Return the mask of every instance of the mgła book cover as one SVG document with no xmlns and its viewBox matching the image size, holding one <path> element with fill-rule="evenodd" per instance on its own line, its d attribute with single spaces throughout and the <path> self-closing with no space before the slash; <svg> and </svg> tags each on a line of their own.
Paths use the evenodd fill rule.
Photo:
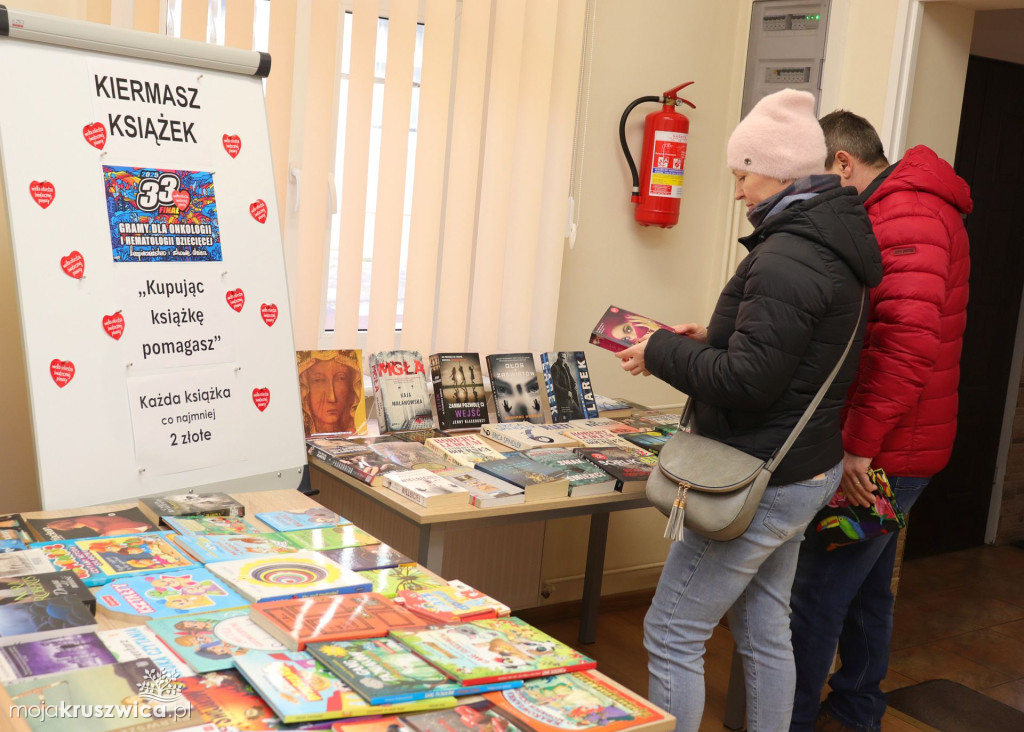
<svg viewBox="0 0 1024 732">
<path fill-rule="evenodd" d="M 542 352 L 541 357 L 543 371 L 553 423 L 564 423 L 572 420 L 598 418 L 598 412 L 585 355 L 582 351 L 568 352 Z"/>
<path fill-rule="evenodd" d="M 499 422 L 521 422 L 544 423 L 545 420 L 541 401 L 544 397 L 532 353 L 489 354 L 486 359 L 491 383 L 496 415 Z"/>
<path fill-rule="evenodd" d="M 441 430 L 477 427 L 488 422 L 488 412 L 479 353 L 437 353 L 430 356 L 431 374 L 439 425 Z"/>
<path fill-rule="evenodd" d="M 296 352 L 304 430 L 306 437 L 321 434 L 367 434 L 366 412 L 363 387 L 362 354 L 361 350 L 314 350 Z"/>
<path fill-rule="evenodd" d="M 431 391 L 428 383 L 424 359 L 418 350 L 398 350 L 377 352 L 370 355 L 369 364 L 375 395 L 375 402 L 379 428 L 381 433 L 436 428 L 431 406 Z"/>
</svg>

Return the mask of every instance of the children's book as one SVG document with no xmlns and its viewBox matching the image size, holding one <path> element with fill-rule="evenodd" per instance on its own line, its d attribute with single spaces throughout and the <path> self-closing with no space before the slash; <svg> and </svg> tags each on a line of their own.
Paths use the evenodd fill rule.
<svg viewBox="0 0 1024 732">
<path fill-rule="evenodd" d="M 29 544 L 36 540 L 30 531 L 25 519 L 19 514 L 0 515 L 0 553 L 25 550 Z"/>
<path fill-rule="evenodd" d="M 254 602 L 327 594 L 363 592 L 371 590 L 371 581 L 339 565 L 316 552 L 298 551 L 291 554 L 262 558 L 237 560 L 208 564 L 207 568 L 216 575 L 226 580 L 244 597 Z"/>
<path fill-rule="evenodd" d="M 615 306 L 610 306 L 592 330 L 589 342 L 617 354 L 642 340 L 650 334 L 660 329 L 673 330 L 667 326 L 652 319 Z"/>
<path fill-rule="evenodd" d="M 413 470 L 397 471 L 384 476 L 384 486 L 425 508 L 437 508 L 463 506 L 469 504 L 469 493 L 464 487 L 428 470 Z"/>
<path fill-rule="evenodd" d="M 623 439 L 637 446 L 650 452 L 655 455 L 659 454 L 661 449 L 671 436 L 661 431 L 648 431 L 646 432 L 638 432 L 630 434 L 622 434 Z"/>
<path fill-rule="evenodd" d="M 197 717 L 214 726 L 216 732 L 235 730 L 261 731 L 311 728 L 304 726 L 286 726 L 252 687 L 235 669 L 185 677 L 179 680 L 183 686 L 182 696 L 190 704 L 193 711 L 193 718 Z"/>
<path fill-rule="evenodd" d="M 55 542 L 36 545 L 56 567 L 72 571 L 88 586 L 100 585 L 119 578 L 194 567 L 195 563 L 169 542 L 172 532 L 154 532 L 145 534 Z"/>
<path fill-rule="evenodd" d="M 451 580 L 446 586 L 420 590 L 399 590 L 398 597 L 408 610 L 435 624 L 455 623 L 470 620 L 490 618 L 510 615 L 510 607 L 458 580 Z"/>
<path fill-rule="evenodd" d="M 565 425 L 521 423 L 488 424 L 482 426 L 480 434 L 488 439 L 502 444 L 517 450 L 524 450 L 542 447 L 574 447 L 579 445 L 579 441 L 566 437 L 563 433 L 566 429 Z"/>
<path fill-rule="evenodd" d="M 113 656 L 115 661 L 127 661 L 145 658 L 152 660 L 168 677 L 177 678 L 190 675 L 194 673 L 157 635 L 152 629 L 143 625 L 106 630 L 101 630 L 97 634 L 105 649 Z"/>
<path fill-rule="evenodd" d="M 406 725 L 399 716 L 392 716 L 375 717 L 365 720 L 355 720 L 336 722 L 331 727 L 332 732 L 413 732 L 412 728 Z"/>
<path fill-rule="evenodd" d="M 333 550 L 379 543 L 379 540 L 352 524 L 331 527 L 298 530 L 285 533 L 281 535 L 285 540 L 297 548 L 315 551 Z"/>
<path fill-rule="evenodd" d="M 0 577 L 0 606 L 8 604 L 45 600 L 56 597 L 73 597 L 84 603 L 91 613 L 95 614 L 96 598 L 87 586 L 70 571 L 21 575 L 13 577 Z"/>
<path fill-rule="evenodd" d="M 663 714 L 635 696 L 623 693 L 620 688 L 605 681 L 588 671 L 527 680 L 521 688 L 503 692 L 487 693 L 484 698 L 498 709 L 525 723 L 526 727 L 537 732 L 563 732 L 567 730 L 581 731 L 595 729 L 605 732 L 613 732 L 655 722 L 664 718 Z"/>
<path fill-rule="evenodd" d="M 0 648 L 0 684 L 6 685 L 18 681 L 27 681 L 49 674 L 114 663 L 118 660 L 107 649 L 95 633 L 87 632 L 48 639 L 18 643 Z"/>
<path fill-rule="evenodd" d="M 483 472 L 469 467 L 462 467 L 444 472 L 444 477 L 448 480 L 464 487 L 469 493 L 470 504 L 481 508 L 495 506 L 519 504 L 525 502 L 525 494 L 524 489 Z"/>
<path fill-rule="evenodd" d="M 613 447 L 605 448 L 575 448 L 576 454 L 586 459 L 617 480 L 615 490 L 624 493 L 645 491 L 647 480 L 651 472 L 655 467 L 648 463 L 624 450 Z"/>
<path fill-rule="evenodd" d="M 639 428 L 629 425 L 624 422 L 604 417 L 596 417 L 598 418 L 581 419 L 573 420 L 568 423 L 569 428 L 576 430 L 591 430 L 595 429 L 604 430 L 620 435 L 642 431 Z"/>
<path fill-rule="evenodd" d="M 174 543 L 200 562 L 204 563 L 224 561 L 248 557 L 288 554 L 296 550 L 295 546 L 288 541 L 285 534 L 273 533 L 235 535 L 204 535 L 194 534 L 180 535 L 173 538 Z"/>
<path fill-rule="evenodd" d="M 204 568 L 195 567 L 190 569 L 155 573 L 143 576 L 119 579 L 97 588 L 95 597 L 98 604 L 106 610 L 149 619 L 154 618 L 175 617 L 195 613 L 236 608 L 248 605 L 248 601 L 232 590 L 224 580 L 217 577 Z"/>
<path fill-rule="evenodd" d="M 156 526 L 148 520 L 137 507 L 105 513 L 83 514 L 69 517 L 40 519 L 32 518 L 26 519 L 30 529 L 39 541 L 58 541 L 87 538 L 125 535 L 152 532 L 157 530 Z"/>
<path fill-rule="evenodd" d="M 545 418 L 541 401 L 544 397 L 532 353 L 515 353 L 513 354 L 490 354 L 486 358 L 497 419 L 499 423 L 518 422 L 545 423 Z"/>
<path fill-rule="evenodd" d="M 578 419 L 598 418 L 598 412 L 585 355 L 581 350 L 574 352 L 549 352 L 541 353 L 542 367 L 553 423 L 563 423 Z"/>
<path fill-rule="evenodd" d="M 138 507 L 153 524 L 158 524 L 163 516 L 245 516 L 245 506 L 225 493 L 198 493 L 189 492 L 172 495 L 140 498 Z"/>
<path fill-rule="evenodd" d="M 412 732 L 485 732 L 489 731 L 514 732 L 533 732 L 531 728 L 518 718 L 511 715 L 482 697 L 474 699 L 469 699 L 451 709 L 428 712 L 412 716 L 398 718 Z M 357 728 L 350 732 L 360 732 Z M 566 730 L 572 730 L 570 725 Z"/>
<path fill-rule="evenodd" d="M 403 470 L 403 467 L 371 452 L 363 454 L 328 459 L 320 458 L 340 471 L 368 485 L 375 486 L 380 486 L 384 475 L 389 472 Z"/>
<path fill-rule="evenodd" d="M 447 580 L 419 565 L 413 565 L 377 570 L 368 570 L 356 573 L 372 584 L 372 591 L 389 598 L 395 598 L 400 590 L 417 590 L 443 586 L 447 584 Z"/>
<path fill-rule="evenodd" d="M 441 698 L 372 706 L 306 652 L 283 652 L 254 654 L 238 660 L 238 669 L 274 710 L 284 722 L 294 722 L 410 712 L 455 706 L 455 699 L 451 696 Z"/>
<path fill-rule="evenodd" d="M 400 465 L 406 470 L 417 469 L 424 469 L 432 471 L 442 471 L 453 467 L 455 463 L 420 443 L 407 441 L 397 441 L 372 446 L 373 452 L 394 463 Z"/>
<path fill-rule="evenodd" d="M 416 442 L 423 444 L 427 438 L 441 437 L 450 436 L 449 433 L 436 429 L 422 429 L 394 433 L 390 436 L 403 441 Z"/>
<path fill-rule="evenodd" d="M 426 447 L 445 457 L 450 461 L 459 465 L 470 466 L 483 461 L 501 459 L 504 455 L 488 445 L 475 434 L 463 435 L 428 439 L 425 443 Z"/>
<path fill-rule="evenodd" d="M 241 517 L 202 516 L 192 517 L 177 517 L 167 516 L 162 519 L 165 524 L 179 534 L 202 535 L 226 535 L 257 534 L 266 532 L 263 528 L 258 527 Z"/>
<path fill-rule="evenodd" d="M 307 437 L 319 434 L 367 434 L 366 408 L 364 399 L 361 349 L 348 350 L 328 350 L 296 351 L 304 432 Z"/>
<path fill-rule="evenodd" d="M 72 730 L 76 732 L 135 732 L 178 729 L 192 725 L 186 700 L 180 695 L 182 683 L 164 677 L 156 664 L 151 659 L 137 659 L 69 671 L 48 675 L 43 682 L 37 680 L 19 681 L 5 688 L 14 704 L 70 706 L 86 710 L 86 714 L 79 713 L 70 725 L 67 719 L 50 718 L 45 722 L 30 718 L 32 728 L 39 730 Z M 107 716 L 87 713 L 100 707 L 124 705 L 131 707 L 137 705 L 148 707 L 145 716 L 137 710 L 129 717 Z"/>
<path fill-rule="evenodd" d="M 534 460 L 565 471 L 569 477 L 569 496 L 584 496 L 615 492 L 616 480 L 611 476 L 589 461 L 569 450 L 558 448 L 540 448 L 526 452 L 527 456 Z"/>
<path fill-rule="evenodd" d="M 84 603 L 73 597 L 62 597 L 29 602 L 0 605 L 0 646 L 46 639 L 92 631 L 97 628 L 96 620 Z"/>
<path fill-rule="evenodd" d="M 12 577 L 54 572 L 61 568 L 56 567 L 42 550 L 37 548 L 0 553 L 0 577 Z"/>
<path fill-rule="evenodd" d="M 395 631 L 390 635 L 462 684 L 471 685 L 499 681 L 547 676 L 596 668 L 596 662 L 521 620 L 512 616 L 438 626 L 433 626 L 420 630 Z"/>
<path fill-rule="evenodd" d="M 318 506 L 299 511 L 279 511 L 258 513 L 254 516 L 268 526 L 278 532 L 286 532 L 305 529 L 322 528 L 345 525 L 351 522 L 328 509 Z"/>
<path fill-rule="evenodd" d="M 379 543 L 333 550 L 322 550 L 321 554 L 342 566 L 353 571 L 359 571 L 371 569 L 381 569 L 416 564 L 414 560 L 384 543 Z"/>
<path fill-rule="evenodd" d="M 515 453 L 507 453 L 504 459 L 477 463 L 474 468 L 495 477 L 523 488 L 526 501 L 568 496 L 569 482 L 566 471 L 552 467 L 531 459 L 521 453 Z"/>
<path fill-rule="evenodd" d="M 291 650 L 304 650 L 307 643 L 360 639 L 385 636 L 392 629 L 405 629 L 424 626 L 424 620 L 391 600 L 375 593 L 356 593 L 344 595 L 329 595 L 261 603 L 251 606 L 250 613 L 252 620 Z"/>
<path fill-rule="evenodd" d="M 453 683 L 443 672 L 412 652 L 405 646 L 389 638 L 372 638 L 358 640 L 309 644 L 309 653 L 339 679 L 373 706 L 402 703 L 418 700 L 481 693 L 484 689 Z M 517 686 L 523 682 L 511 681 L 486 686 L 487 690 L 510 687 L 505 684 Z"/>
<path fill-rule="evenodd" d="M 375 396 L 375 405 L 380 433 L 436 428 L 436 424 L 431 409 L 431 393 L 422 356 L 419 351 L 408 350 L 374 352 L 368 359 Z"/>
<path fill-rule="evenodd" d="M 235 659 L 251 651 L 272 651 L 283 650 L 284 646 L 250 619 L 248 607 L 237 609 L 195 614 L 178 618 L 166 618 L 151 620 L 148 625 L 158 637 L 196 672 L 201 673 L 232 668 Z"/>
<path fill-rule="evenodd" d="M 489 419 L 484 382 L 479 353 L 437 353 L 430 356 L 431 373 L 435 402 L 439 425 L 442 430 L 474 428 L 487 423 Z"/>
</svg>

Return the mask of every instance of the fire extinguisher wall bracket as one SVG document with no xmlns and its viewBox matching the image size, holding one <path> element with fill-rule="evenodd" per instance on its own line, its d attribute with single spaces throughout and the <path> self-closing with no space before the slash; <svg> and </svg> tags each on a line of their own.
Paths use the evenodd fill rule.
<svg viewBox="0 0 1024 732">
<path fill-rule="evenodd" d="M 645 226 L 653 225 L 669 228 L 677 224 L 689 127 L 689 119 L 674 108 L 684 103 L 696 109 L 693 103 L 678 96 L 678 91 L 695 82 L 690 81 L 668 90 L 661 96 L 649 96 L 636 99 L 626 107 L 620 120 L 619 130 L 620 142 L 632 175 L 631 201 L 637 204 L 634 213 L 637 222 Z M 628 116 L 637 105 L 648 102 L 662 103 L 662 109 L 648 114 L 646 118 L 641 163 L 639 172 L 629 150 L 625 135 L 625 126 Z"/>
</svg>

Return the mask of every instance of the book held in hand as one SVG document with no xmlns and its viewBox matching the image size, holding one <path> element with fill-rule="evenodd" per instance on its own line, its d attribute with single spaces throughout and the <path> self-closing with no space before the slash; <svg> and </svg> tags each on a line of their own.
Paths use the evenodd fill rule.
<svg viewBox="0 0 1024 732">
<path fill-rule="evenodd" d="M 386 487 L 425 508 L 436 508 L 464 506 L 469 503 L 469 493 L 464 487 L 428 470 L 408 470 L 392 472 L 386 475 L 384 481 Z"/>
<path fill-rule="evenodd" d="M 438 421 L 441 430 L 474 428 L 487 423 L 489 419 L 480 358 L 479 353 L 438 353 L 430 355 L 430 367 Z"/>
<path fill-rule="evenodd" d="M 578 419 L 598 418 L 598 412 L 589 374 L 589 370 L 584 352 L 546 352 L 541 354 L 542 366 L 553 423 L 563 423 Z"/>
<path fill-rule="evenodd" d="M 646 317 L 611 305 L 592 330 L 590 343 L 606 349 L 615 353 L 625 350 L 659 329 L 672 330 L 668 326 Z"/>
<path fill-rule="evenodd" d="M 396 350 L 370 354 L 369 361 L 379 428 L 381 433 L 435 428 L 436 424 L 431 409 L 431 394 L 422 355 L 416 350 Z"/>
<path fill-rule="evenodd" d="M 486 359 L 498 423 L 521 422 L 544 423 L 545 419 L 541 401 L 544 397 L 532 353 L 489 354 Z"/>
</svg>

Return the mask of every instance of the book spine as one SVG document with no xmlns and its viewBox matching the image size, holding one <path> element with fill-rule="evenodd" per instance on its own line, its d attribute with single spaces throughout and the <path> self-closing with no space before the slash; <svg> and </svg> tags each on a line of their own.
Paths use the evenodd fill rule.
<svg viewBox="0 0 1024 732">
<path fill-rule="evenodd" d="M 526 444 L 518 440 L 507 432 L 500 430 L 481 430 L 481 434 L 486 438 L 513 448 L 517 450 L 522 450 L 527 448 Z"/>
<path fill-rule="evenodd" d="M 584 418 L 591 419 L 597 419 L 599 414 L 596 404 L 596 399 L 593 391 L 589 374 L 589 369 L 583 352 L 577 352 L 574 356 L 576 362 L 579 379 L 578 380 L 577 389 L 580 399 L 580 404 L 584 414 Z"/>
<path fill-rule="evenodd" d="M 624 350 L 626 350 L 627 346 L 619 342 L 596 333 L 592 333 L 589 342 L 614 353 L 618 353 Z"/>
<path fill-rule="evenodd" d="M 371 374 L 371 380 L 374 393 L 374 406 L 378 423 L 379 430 L 382 434 L 388 432 L 386 411 L 383 406 L 381 379 L 378 373 L 378 367 L 379 363 L 374 354 L 370 354 L 368 361 Z"/>
<path fill-rule="evenodd" d="M 439 426 L 442 430 L 447 429 L 450 425 L 444 402 L 440 358 L 436 356 L 430 356 L 431 370 L 431 380 Z"/>
<path fill-rule="evenodd" d="M 428 507 L 426 497 L 421 495 L 402 484 L 398 484 L 398 488 L 397 492 L 417 504 L 423 507 Z M 396 484 L 395 481 L 389 481 L 388 483 L 393 490 Z"/>
<path fill-rule="evenodd" d="M 368 475 L 362 471 L 356 469 L 350 465 L 341 461 L 318 448 L 312 448 L 312 455 L 342 472 L 368 485 L 372 485 L 374 476 Z"/>
<path fill-rule="evenodd" d="M 565 420 L 560 420 L 551 374 L 550 358 L 547 352 L 541 352 L 540 357 L 542 365 L 543 376 L 551 413 L 553 423 L 557 423 Z"/>
</svg>

